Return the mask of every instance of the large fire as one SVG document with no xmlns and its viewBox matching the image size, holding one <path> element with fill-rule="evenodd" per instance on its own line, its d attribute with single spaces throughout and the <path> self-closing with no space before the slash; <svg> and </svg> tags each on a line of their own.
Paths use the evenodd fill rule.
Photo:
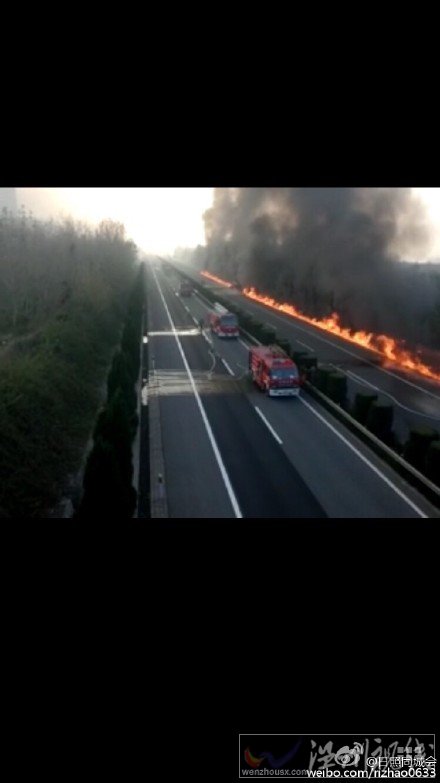
<svg viewBox="0 0 440 783">
<path fill-rule="evenodd" d="M 329 317 L 320 319 L 304 315 L 293 305 L 286 303 L 281 303 L 270 297 L 258 293 L 251 287 L 241 290 L 244 295 L 273 309 L 284 313 L 310 324 L 324 331 L 329 332 L 347 341 L 357 344 L 382 356 L 399 367 L 407 369 L 436 381 L 440 381 L 440 374 L 423 362 L 417 355 L 403 347 L 402 343 L 393 338 L 386 335 L 362 331 L 355 331 L 341 326 L 339 322 L 340 318 L 338 314 L 334 313 Z M 232 284 L 206 272 L 201 272 L 202 275 L 228 287 L 232 287 Z"/>
<path fill-rule="evenodd" d="M 201 271 L 201 275 L 211 280 L 229 288 L 233 286 L 231 283 L 220 278 L 206 271 Z"/>
</svg>

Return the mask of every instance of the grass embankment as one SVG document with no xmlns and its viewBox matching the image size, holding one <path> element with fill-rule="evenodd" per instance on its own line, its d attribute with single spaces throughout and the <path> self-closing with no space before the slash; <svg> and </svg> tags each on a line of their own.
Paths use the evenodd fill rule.
<svg viewBox="0 0 440 783">
<path fill-rule="evenodd" d="M 132 518 L 136 507 L 137 491 L 133 484 L 133 443 L 139 423 L 137 408 L 136 384 L 139 376 L 140 363 L 141 330 L 144 308 L 145 293 L 144 284 L 144 268 L 141 264 L 130 296 L 120 346 L 114 355 L 107 381 L 107 400 L 98 417 L 94 431 L 94 444 L 88 458 L 85 470 L 81 503 L 75 518 L 91 520 L 115 518 Z"/>
<path fill-rule="evenodd" d="M 126 316 L 129 293 L 135 277 L 137 251 L 132 242 L 125 239 L 123 225 L 105 220 L 95 229 L 68 220 L 60 223 L 38 221 L 23 211 L 17 217 L 4 211 L 0 216 L 0 517 L 47 517 L 64 495 L 74 497 L 72 481 L 84 463 L 85 452 L 105 390 L 104 384 L 113 353 L 119 341 Z"/>
<path fill-rule="evenodd" d="M 63 320 L 54 317 L 27 342 L 22 340 L 0 357 L 0 505 L 3 515 L 14 517 L 42 517 L 60 498 L 71 476 L 81 465 L 84 450 L 96 417 L 97 409 L 101 401 L 101 390 L 119 333 L 122 317 L 121 308 L 114 306 L 100 312 L 95 311 L 84 301 L 71 304 L 63 314 Z"/>
</svg>

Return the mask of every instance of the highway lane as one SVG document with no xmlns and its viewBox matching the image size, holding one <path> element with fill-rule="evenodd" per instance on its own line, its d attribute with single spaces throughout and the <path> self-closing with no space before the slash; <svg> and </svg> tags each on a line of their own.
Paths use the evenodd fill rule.
<svg viewBox="0 0 440 783">
<path fill-rule="evenodd" d="M 155 368 L 149 379 L 149 386 L 157 388 L 161 420 L 162 439 L 165 458 L 165 484 L 167 495 L 168 511 L 171 518 L 235 518 L 235 511 L 219 469 L 206 428 L 200 414 L 195 396 L 166 310 L 161 299 L 153 274 L 149 270 L 148 300 L 149 322 L 149 351 Z M 202 339 L 196 332 L 191 318 L 182 308 L 180 316 L 176 323 L 178 333 L 191 335 L 190 339 Z"/>
<path fill-rule="evenodd" d="M 270 324 L 280 336 L 290 340 L 295 349 L 315 352 L 320 362 L 332 364 L 347 376 L 349 397 L 352 401 L 357 392 L 366 391 L 379 394 L 377 399 L 393 403 L 394 407 L 394 428 L 401 441 L 405 442 L 409 435 L 410 428 L 414 426 L 429 426 L 440 429 L 440 384 L 413 373 L 404 372 L 392 365 L 383 366 L 383 360 L 374 353 L 285 314 L 277 312 L 244 296 L 234 289 L 228 289 L 202 278 L 203 285 L 207 284 L 223 296 L 234 301 L 240 300 L 240 306 L 262 322 Z"/>
<path fill-rule="evenodd" d="M 164 300 L 161 304 L 179 330 L 179 339 L 222 460 L 229 481 L 242 516 L 248 518 L 325 518 L 326 514 L 303 479 L 273 438 L 266 425 L 255 413 L 238 384 L 220 361 L 215 363 L 209 352 L 210 345 L 202 336 L 187 328 L 191 321 L 180 300 L 159 273 L 156 279 Z M 175 432 L 175 406 L 180 404 L 182 395 L 177 384 L 188 385 L 188 381 L 181 377 L 177 355 L 167 353 L 170 346 L 152 328 L 151 341 L 157 340 L 155 352 L 156 368 L 160 382 L 164 384 L 161 396 L 161 416 L 165 433 L 164 446 L 167 485 L 175 499 L 169 505 L 172 517 L 180 508 L 178 497 L 184 484 L 192 486 L 194 465 L 205 460 L 205 452 L 200 452 L 198 436 L 192 429 L 196 412 L 194 406 L 185 412 L 189 418 L 183 440 L 181 431 Z M 183 457 L 178 464 L 175 458 L 177 434 L 179 451 L 195 455 L 192 465 L 186 464 Z M 171 391 L 166 405 L 167 390 L 165 366 L 171 375 Z M 191 498 L 185 497 L 186 516 L 191 516 Z M 210 488 L 208 480 L 203 488 L 204 495 L 209 497 Z M 204 515 L 196 512 L 193 516 L 218 516 L 212 513 Z M 160 323 L 153 314 L 152 324 Z M 156 298 L 156 312 L 159 306 Z"/>
<path fill-rule="evenodd" d="M 233 373 L 235 378 L 242 379 L 241 386 L 258 419 L 264 424 L 262 413 L 274 442 L 285 454 L 330 517 L 337 518 L 408 518 L 424 516 L 439 516 L 438 512 L 386 464 L 305 393 L 298 399 L 271 399 L 260 393 L 244 378 L 247 367 L 248 349 L 242 341 L 223 340 L 211 335 L 210 330 L 205 330 L 205 339 L 212 341 L 216 350 L 226 363 L 227 371 Z M 195 295 L 182 301 L 195 318 L 206 320 L 210 307 Z M 178 288 L 178 277 L 173 286 Z"/>
</svg>

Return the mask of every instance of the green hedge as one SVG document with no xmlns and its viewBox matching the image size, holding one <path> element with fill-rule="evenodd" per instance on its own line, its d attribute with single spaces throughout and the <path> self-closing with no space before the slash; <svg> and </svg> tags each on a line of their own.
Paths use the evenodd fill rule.
<svg viewBox="0 0 440 783">
<path fill-rule="evenodd" d="M 426 427 L 417 427 L 410 430 L 410 437 L 405 445 L 403 455 L 405 459 L 417 469 L 422 471 L 425 470 L 427 453 L 429 447 L 432 442 L 438 439 L 438 432 L 432 428 Z"/>
<path fill-rule="evenodd" d="M 304 351 L 300 350 L 302 351 L 293 351 L 292 356 L 293 360 L 294 360 L 298 367 L 302 364 L 302 360 L 308 355 L 308 351 Z"/>
<path fill-rule="evenodd" d="M 428 447 L 425 459 L 425 471 L 428 478 L 434 483 L 440 486 L 440 438 L 435 440 L 431 441 Z"/>
<path fill-rule="evenodd" d="M 314 383 L 319 390 L 324 394 L 327 394 L 328 386 L 328 382 L 329 376 L 335 372 L 334 367 L 323 365 L 319 365 L 316 370 L 314 374 Z M 295 359 L 295 353 L 294 356 Z"/>
<path fill-rule="evenodd" d="M 95 521 L 105 522 L 106 516 L 110 519 L 115 516 L 132 518 L 134 512 L 136 500 L 136 491 L 121 475 L 119 455 L 114 445 L 100 436 L 96 441 L 93 449 L 88 458 L 84 478 L 84 493 L 80 507 L 75 517 L 79 519 L 91 519 Z"/>
<path fill-rule="evenodd" d="M 273 345 L 276 341 L 276 332 L 273 328 L 266 324 L 264 324 L 260 331 L 260 338 L 259 338 L 264 345 Z"/>
<path fill-rule="evenodd" d="M 284 338 L 277 337 L 276 342 L 285 353 L 290 357 L 292 357 L 292 347 L 290 341 Z"/>
<path fill-rule="evenodd" d="M 364 425 L 366 423 L 370 407 L 372 403 L 377 401 L 377 394 L 371 394 L 361 392 L 363 393 L 356 393 L 352 414 L 357 421 Z"/>
<path fill-rule="evenodd" d="M 121 347 L 114 356 L 107 382 L 108 397 L 106 405 L 99 415 L 94 432 L 94 445 L 87 461 L 83 484 L 84 490 L 83 497 L 76 518 L 87 518 L 95 516 L 99 512 L 129 518 L 133 516 L 137 494 L 132 484 L 133 469 L 132 460 L 132 442 L 138 424 L 136 392 L 134 388 L 138 378 L 140 366 L 142 316 L 145 311 L 145 268 L 141 265 L 129 301 L 128 310 L 121 340 Z"/>
<path fill-rule="evenodd" d="M 347 377 L 343 374 L 339 372 L 333 372 L 328 374 L 326 378 L 327 388 L 327 393 L 330 398 L 331 399 L 338 404 L 342 405 L 346 402 L 347 390 Z"/>
<path fill-rule="evenodd" d="M 369 407 L 366 423 L 366 427 L 374 434 L 385 442 L 387 443 L 391 440 L 393 417 L 394 410 L 392 405 L 384 402 L 373 401 Z"/>
</svg>

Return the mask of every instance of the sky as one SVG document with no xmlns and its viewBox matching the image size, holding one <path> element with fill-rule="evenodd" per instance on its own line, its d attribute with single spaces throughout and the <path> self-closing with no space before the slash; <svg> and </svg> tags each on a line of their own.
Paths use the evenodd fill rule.
<svg viewBox="0 0 440 783">
<path fill-rule="evenodd" d="M 172 254 L 176 247 L 194 247 L 205 242 L 202 213 L 212 205 L 213 188 L 57 188 L 25 189 L 19 188 L 17 192 L 18 207 L 23 204 L 38 217 L 45 218 L 71 215 L 73 218 L 95 224 L 104 219 L 110 218 L 125 224 L 126 234 L 143 250 L 148 253 Z"/>
<path fill-rule="evenodd" d="M 205 242 L 202 213 L 212 205 L 213 188 L 18 188 L 17 192 L 18 207 L 22 204 L 33 212 L 36 217 L 45 219 L 71 216 L 75 219 L 85 221 L 94 225 L 107 218 L 119 221 L 125 225 L 127 235 L 146 253 L 172 254 L 176 247 L 194 247 Z M 413 188 L 414 193 L 426 204 L 429 217 L 436 229 L 435 238 L 428 255 L 414 260 L 422 261 L 440 259 L 440 188 Z"/>
</svg>

